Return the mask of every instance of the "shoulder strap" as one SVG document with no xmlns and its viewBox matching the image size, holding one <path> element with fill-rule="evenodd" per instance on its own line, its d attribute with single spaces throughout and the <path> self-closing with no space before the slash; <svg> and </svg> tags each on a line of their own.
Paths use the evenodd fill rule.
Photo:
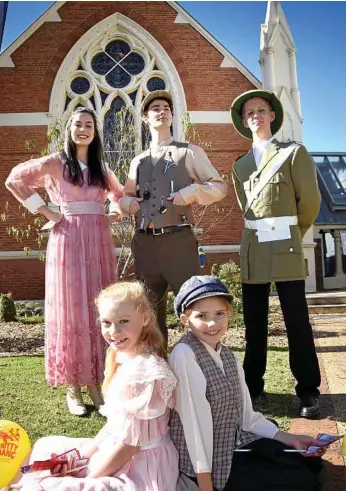
<svg viewBox="0 0 346 491">
<path fill-rule="evenodd" d="M 296 143 L 292 143 L 292 144 L 279 152 L 279 155 L 276 159 L 275 164 L 271 166 L 267 172 L 263 172 L 259 181 L 250 194 L 244 209 L 244 217 L 250 208 L 253 202 L 256 200 L 263 189 L 268 183 L 272 177 L 276 174 L 287 159 L 293 152 L 298 146 Z"/>
</svg>

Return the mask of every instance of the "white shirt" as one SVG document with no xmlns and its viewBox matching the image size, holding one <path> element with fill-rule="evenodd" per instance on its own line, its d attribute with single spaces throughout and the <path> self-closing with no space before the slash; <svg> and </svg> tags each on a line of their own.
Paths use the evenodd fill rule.
<svg viewBox="0 0 346 491">
<path fill-rule="evenodd" d="M 265 152 L 274 138 L 274 136 L 264 141 L 259 141 L 255 143 L 253 143 L 252 148 L 257 168 L 260 166 L 263 156 Z"/>
<path fill-rule="evenodd" d="M 227 195 L 228 189 L 228 185 L 223 180 L 216 169 L 214 168 L 205 152 L 202 148 L 192 144 L 188 144 L 186 155 L 185 164 L 187 172 L 192 179 L 193 183 L 179 190 L 185 205 L 195 203 L 206 206 L 221 200 Z M 120 199 L 120 206 L 125 214 L 128 214 L 130 205 L 133 198 L 136 194 L 136 183 L 137 169 L 142 154 L 134 158 L 131 162 L 127 181 L 124 188 L 125 196 Z M 155 166 L 164 153 L 168 151 L 170 145 L 174 140 L 170 137 L 159 144 L 151 143 L 150 148 L 151 162 Z"/>
<path fill-rule="evenodd" d="M 210 405 L 206 397 L 207 382 L 191 348 L 186 343 L 179 343 L 174 348 L 169 358 L 168 363 L 179 381 L 176 390 L 176 401 L 175 408 L 179 415 L 183 426 L 185 438 L 190 458 L 195 472 L 199 473 L 212 472 L 213 447 L 213 423 Z M 240 363 L 237 358 L 237 367 L 243 402 L 243 430 L 265 438 L 273 438 L 279 429 L 260 413 L 253 411 L 251 399 L 245 380 L 244 372 Z M 207 344 L 202 342 L 210 355 L 224 373 L 224 369 L 221 357 L 221 344 L 216 352 Z"/>
</svg>

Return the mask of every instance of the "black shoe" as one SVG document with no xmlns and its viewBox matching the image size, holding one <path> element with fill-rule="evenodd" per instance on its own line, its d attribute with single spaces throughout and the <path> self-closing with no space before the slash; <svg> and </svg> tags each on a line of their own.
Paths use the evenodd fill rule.
<svg viewBox="0 0 346 491">
<path fill-rule="evenodd" d="M 300 397 L 301 402 L 300 409 L 300 416 L 304 418 L 312 419 L 316 418 L 319 414 L 320 412 L 319 403 L 317 397 L 309 395 L 308 396 L 304 396 Z"/>
</svg>

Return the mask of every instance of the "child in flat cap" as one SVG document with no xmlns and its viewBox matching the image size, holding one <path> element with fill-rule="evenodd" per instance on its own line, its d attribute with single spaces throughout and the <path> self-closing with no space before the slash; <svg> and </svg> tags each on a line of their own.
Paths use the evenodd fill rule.
<svg viewBox="0 0 346 491">
<path fill-rule="evenodd" d="M 246 380 L 252 399 L 258 399 L 263 394 L 267 355 L 268 314 L 270 283 L 275 282 L 286 327 L 289 345 L 291 371 L 297 382 L 296 393 L 300 400 L 300 417 L 315 418 L 319 412 L 319 386 L 321 380 L 305 294 L 305 280 L 307 269 L 303 250 L 302 239 L 317 217 L 320 205 L 320 197 L 315 166 L 306 149 L 302 144 L 290 142 L 279 142 L 274 136 L 282 126 L 284 115 L 282 104 L 274 92 L 263 90 L 251 90 L 240 95 L 232 102 L 231 113 L 234 128 L 245 138 L 252 140 L 252 149 L 235 162 L 232 173 L 234 186 L 244 219 L 240 258 L 244 320 L 246 331 L 246 348 L 244 362 Z"/>
<path fill-rule="evenodd" d="M 322 446 L 312 437 L 281 432 L 274 423 L 268 420 L 260 413 L 254 411 L 241 364 L 230 349 L 221 343 L 222 336 L 226 333 L 231 312 L 232 297 L 223 283 L 215 276 L 195 276 L 183 284 L 174 302 L 176 315 L 189 330 L 175 346 L 169 358 L 169 363 L 178 380 L 175 409 L 172 414 L 170 425 L 171 436 L 179 453 L 180 479 L 179 489 L 198 489 L 202 491 L 228 490 L 235 491 L 263 491 L 284 489 L 288 491 L 311 491 L 317 489 L 322 450 L 311 454 L 311 459 L 304 459 L 305 450 L 311 445 Z M 283 451 L 291 447 L 302 451 L 288 454 Z M 239 449 L 247 449 L 251 451 L 240 453 Z"/>
</svg>

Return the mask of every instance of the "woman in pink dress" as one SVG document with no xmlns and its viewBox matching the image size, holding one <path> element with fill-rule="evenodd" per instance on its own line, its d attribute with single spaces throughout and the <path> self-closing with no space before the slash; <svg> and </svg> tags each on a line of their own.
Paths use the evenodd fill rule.
<svg viewBox="0 0 346 491">
<path fill-rule="evenodd" d="M 147 297 L 144 285 L 139 282 L 119 282 L 102 291 L 97 300 L 103 336 L 110 346 L 107 354 L 104 386 L 105 400 L 102 412 L 107 418 L 107 423 L 94 439 L 78 439 L 59 436 L 42 438 L 35 443 L 29 462 L 51 458 L 52 451 L 57 454 L 77 448 L 83 458 L 90 458 L 85 468 L 77 463 L 75 458 L 70 458 L 67 465 L 54 467 L 52 476 L 49 471 L 26 473 L 14 488 L 26 491 L 176 491 L 178 476 L 178 458 L 176 449 L 170 438 L 168 424 L 171 409 L 174 405 L 174 392 L 176 385 L 176 379 L 165 360 L 167 356 L 164 338 L 158 327 L 155 315 Z"/>
<path fill-rule="evenodd" d="M 120 216 L 116 212 L 117 203 L 123 194 L 123 187 L 104 161 L 101 138 L 96 117 L 93 111 L 80 107 L 73 112 L 66 125 L 64 151 L 22 163 L 13 168 L 6 182 L 6 186 L 23 205 L 34 214 L 40 213 L 51 221 L 43 228 L 51 228 L 47 249 L 45 295 L 45 358 L 47 383 L 53 386 L 68 385 L 67 400 L 70 413 L 81 416 L 87 413 L 82 397 L 81 387 L 85 385 L 97 410 L 103 402 L 99 384 L 103 379 L 103 375 L 106 346 L 97 325 L 96 313 L 93 301 L 99 291 L 117 280 L 116 259 L 109 222 L 118 220 Z M 37 188 L 44 188 L 53 204 L 60 207 L 60 211 L 55 211 L 48 207 L 37 192 Z M 111 202 L 109 216 L 105 216 L 104 204 L 107 197 Z"/>
</svg>

